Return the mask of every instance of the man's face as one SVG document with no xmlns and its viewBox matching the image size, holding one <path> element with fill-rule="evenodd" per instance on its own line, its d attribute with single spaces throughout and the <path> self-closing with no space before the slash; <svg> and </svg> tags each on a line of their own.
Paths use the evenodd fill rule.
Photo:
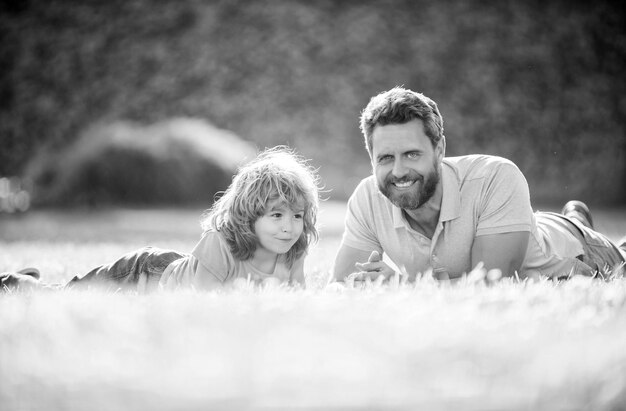
<svg viewBox="0 0 626 411">
<path fill-rule="evenodd" d="M 375 127 L 372 137 L 372 163 L 379 189 L 395 206 L 409 210 L 415 210 L 427 202 L 433 195 L 439 181 L 439 166 L 444 155 L 443 139 L 434 149 L 430 140 L 425 134 L 422 120 L 417 119 L 403 124 L 395 124 Z"/>
</svg>

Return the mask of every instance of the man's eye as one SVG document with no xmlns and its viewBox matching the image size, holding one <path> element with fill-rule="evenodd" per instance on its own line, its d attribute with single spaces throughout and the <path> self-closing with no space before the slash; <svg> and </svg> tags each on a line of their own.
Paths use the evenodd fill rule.
<svg viewBox="0 0 626 411">
<path fill-rule="evenodd" d="M 389 155 L 385 155 L 380 157 L 379 156 L 378 161 L 379 163 L 383 163 L 388 162 L 391 158 L 391 156 Z"/>
<path fill-rule="evenodd" d="M 420 156 L 418 152 L 411 152 L 407 154 L 407 157 L 410 159 L 416 159 L 420 157 Z"/>
</svg>

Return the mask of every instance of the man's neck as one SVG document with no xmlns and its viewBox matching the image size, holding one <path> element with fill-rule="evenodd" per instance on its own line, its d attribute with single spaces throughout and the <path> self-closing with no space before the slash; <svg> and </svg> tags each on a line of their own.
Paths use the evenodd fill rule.
<svg viewBox="0 0 626 411">
<path fill-rule="evenodd" d="M 415 230 L 423 234 L 428 238 L 432 239 L 437 226 L 438 225 L 442 202 L 442 193 L 443 193 L 441 181 L 440 181 L 433 196 L 424 204 L 415 210 L 402 210 L 404 213 L 410 226 Z"/>
</svg>

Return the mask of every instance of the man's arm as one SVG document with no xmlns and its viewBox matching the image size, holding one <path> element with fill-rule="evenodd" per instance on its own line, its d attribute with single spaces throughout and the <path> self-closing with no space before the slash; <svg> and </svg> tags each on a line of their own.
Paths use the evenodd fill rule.
<svg viewBox="0 0 626 411">
<path fill-rule="evenodd" d="M 507 233 L 486 235 L 476 237 L 473 244 L 471 255 L 473 268 L 479 263 L 483 262 L 485 270 L 500 269 L 503 276 L 513 276 L 516 271 L 519 272 L 526 254 L 530 233 L 526 231 L 520 231 Z"/>
<path fill-rule="evenodd" d="M 344 244 L 341 244 L 334 263 L 333 272 L 334 278 L 338 281 L 342 281 L 350 274 L 357 271 L 362 271 L 355 266 L 356 263 L 362 263 L 367 261 L 371 253 L 370 251 L 365 251 L 353 248 Z"/>
</svg>

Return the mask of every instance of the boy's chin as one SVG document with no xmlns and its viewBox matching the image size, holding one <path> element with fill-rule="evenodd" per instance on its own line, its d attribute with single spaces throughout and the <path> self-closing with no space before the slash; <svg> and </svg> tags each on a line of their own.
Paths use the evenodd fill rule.
<svg viewBox="0 0 626 411">
<path fill-rule="evenodd" d="M 288 253 L 291 248 L 292 247 L 287 247 L 285 248 L 277 249 L 275 252 L 280 255 Z"/>
</svg>

